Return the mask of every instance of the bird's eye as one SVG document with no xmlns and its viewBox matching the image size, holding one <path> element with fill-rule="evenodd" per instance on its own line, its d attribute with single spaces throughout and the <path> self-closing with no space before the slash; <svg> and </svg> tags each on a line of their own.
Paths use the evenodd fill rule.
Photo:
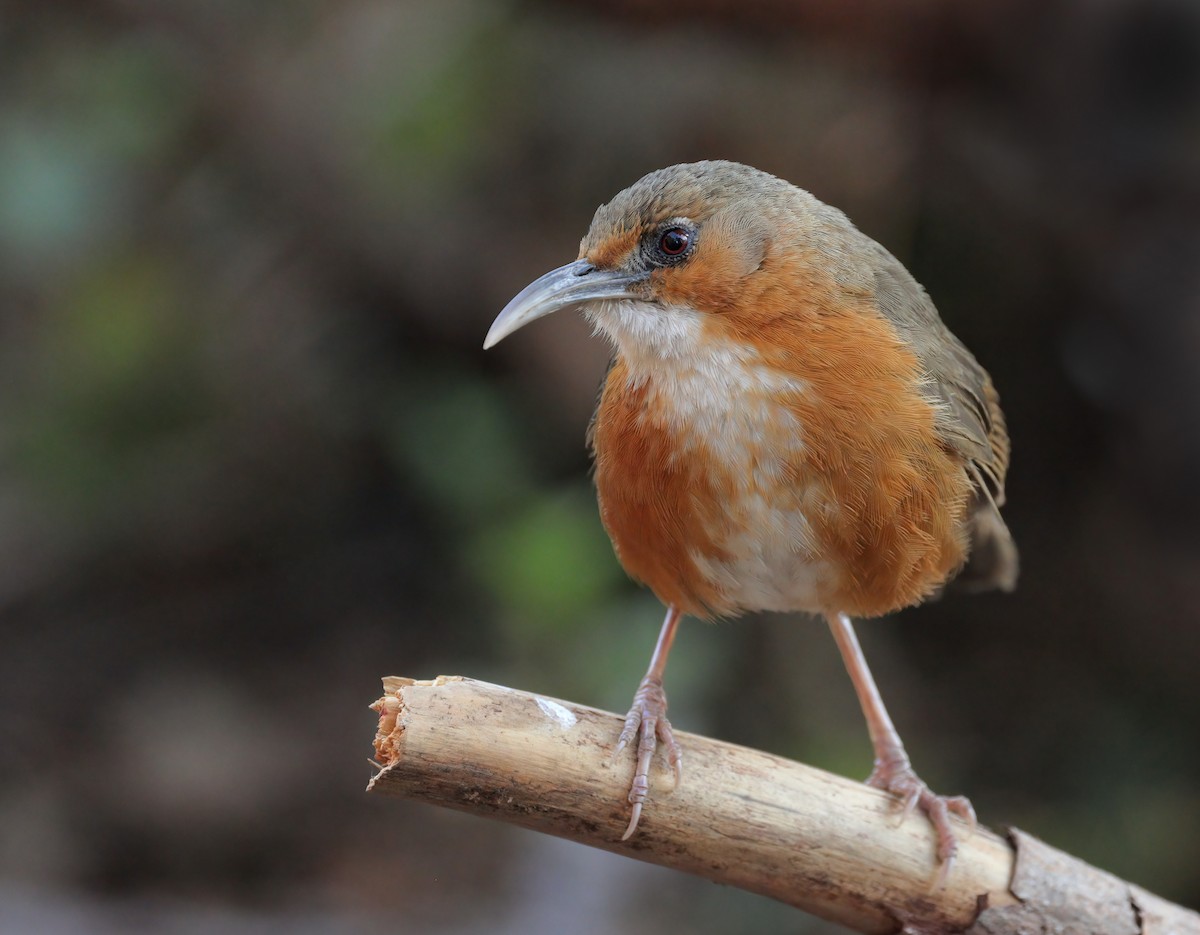
<svg viewBox="0 0 1200 935">
<path fill-rule="evenodd" d="M 691 244 L 691 233 L 684 228 L 674 227 L 663 232 L 660 237 L 658 245 L 661 252 L 668 257 L 678 257 L 684 254 Z"/>
</svg>

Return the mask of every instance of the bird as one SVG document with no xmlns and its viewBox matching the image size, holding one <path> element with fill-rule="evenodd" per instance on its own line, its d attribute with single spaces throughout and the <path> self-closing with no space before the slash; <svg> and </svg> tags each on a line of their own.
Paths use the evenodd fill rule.
<svg viewBox="0 0 1200 935">
<path fill-rule="evenodd" d="M 863 711 L 875 758 L 867 783 L 896 796 L 906 820 L 918 808 L 932 824 L 940 879 L 949 872 L 960 843 L 951 815 L 976 826 L 969 799 L 937 795 L 917 776 L 866 662 L 850 618 L 880 617 L 936 597 L 953 579 L 970 590 L 1013 589 L 1018 573 L 1017 549 L 1000 511 L 1011 450 L 1004 416 L 990 375 L 945 325 L 926 291 L 888 250 L 856 228 L 844 213 L 780 177 L 734 162 L 711 159 L 652 171 L 597 209 L 575 260 L 534 279 L 503 308 L 486 335 L 485 349 L 535 320 L 564 309 L 578 309 L 614 351 L 588 433 L 601 519 L 624 571 L 651 590 L 667 609 L 656 645 L 613 752 L 637 751 L 625 840 L 635 833 L 648 799 L 650 770 L 661 743 L 676 786 L 683 779 L 682 753 L 667 716 L 664 670 L 681 618 L 730 618 L 758 612 L 795 612 L 827 620 Z"/>
</svg>

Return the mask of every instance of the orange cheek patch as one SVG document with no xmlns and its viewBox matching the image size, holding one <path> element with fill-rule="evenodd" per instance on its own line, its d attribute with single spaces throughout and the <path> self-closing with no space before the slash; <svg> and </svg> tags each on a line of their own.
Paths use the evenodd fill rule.
<svg viewBox="0 0 1200 935">
<path fill-rule="evenodd" d="M 733 241 L 725 230 L 709 226 L 704 229 L 694 255 L 681 265 L 660 270 L 653 277 L 656 297 L 666 304 L 702 309 L 718 314 L 741 305 L 747 290 L 746 277 L 755 270 L 761 259 L 760 252 Z"/>
<path fill-rule="evenodd" d="M 599 269 L 610 269 L 618 267 L 636 247 L 640 238 L 640 231 L 635 229 L 621 231 L 594 244 L 585 239 L 581 245 L 579 259 L 586 259 Z"/>
</svg>

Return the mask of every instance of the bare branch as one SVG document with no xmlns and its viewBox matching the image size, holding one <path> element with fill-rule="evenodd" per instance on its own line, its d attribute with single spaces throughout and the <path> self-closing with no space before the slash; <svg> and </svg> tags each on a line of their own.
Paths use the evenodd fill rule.
<svg viewBox="0 0 1200 935">
<path fill-rule="evenodd" d="M 385 695 L 372 706 L 381 715 L 375 750 L 383 767 L 370 783 L 369 791 L 405 796 L 501 820 L 684 871 L 774 898 L 864 933 L 966 931 L 982 935 L 1046 932 L 1137 935 L 1200 935 L 1200 916 L 1161 900 L 1016 831 L 1006 840 L 983 828 L 964 839 L 947 883 L 935 888 L 934 837 L 928 822 L 917 816 L 901 823 L 893 798 L 857 782 L 750 749 L 677 732 L 684 756 L 685 779 L 674 791 L 666 764 L 655 764 L 650 801 L 637 834 L 628 843 L 619 840 L 628 820 L 626 796 L 633 769 L 632 756 L 609 762 L 623 718 L 615 714 L 461 677 L 440 677 L 432 681 L 385 678 Z"/>
</svg>

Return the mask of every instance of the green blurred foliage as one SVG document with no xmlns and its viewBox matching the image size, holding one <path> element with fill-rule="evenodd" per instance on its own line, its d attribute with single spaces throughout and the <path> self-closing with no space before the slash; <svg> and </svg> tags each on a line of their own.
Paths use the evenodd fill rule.
<svg viewBox="0 0 1200 935">
<path fill-rule="evenodd" d="M 479 578 L 486 582 L 508 614 L 514 639 L 534 642 L 555 636 L 564 628 L 572 628 L 584 611 L 610 596 L 622 579 L 609 543 L 597 519 L 593 492 L 581 485 L 551 497 L 539 497 L 510 519 L 482 532 L 469 553 L 469 560 Z"/>
<path fill-rule="evenodd" d="M 475 374 L 455 370 L 418 368 L 411 370 L 389 409 L 393 422 L 388 438 L 392 456 L 408 478 L 446 514 L 448 520 L 469 528 L 483 514 L 526 499 L 535 493 L 536 479 L 513 408 Z"/>
<path fill-rule="evenodd" d="M 404 52 L 393 59 L 394 73 L 381 82 L 374 95 L 365 97 L 361 117 L 367 129 L 366 170 L 399 186 L 400 193 L 413 195 L 415 177 L 425 184 L 453 186 L 487 158 L 487 150 L 479 144 L 499 118 L 505 86 L 511 81 L 512 57 L 501 5 L 452 3 L 435 15 L 431 7 L 410 24 Z"/>
<path fill-rule="evenodd" d="M 143 512 L 150 491 L 160 484 L 165 464 L 204 454 L 194 450 L 193 436 L 219 415 L 219 407 L 204 372 L 198 328 L 179 311 L 181 283 L 169 255 L 125 252 L 83 267 L 72 281 L 60 285 L 21 366 L 30 376 L 16 394 L 31 405 L 20 405 L 9 415 L 7 468 L 14 483 L 53 518 L 86 539 L 109 540 L 113 532 L 139 534 L 136 522 L 128 524 L 125 518 Z"/>
</svg>

